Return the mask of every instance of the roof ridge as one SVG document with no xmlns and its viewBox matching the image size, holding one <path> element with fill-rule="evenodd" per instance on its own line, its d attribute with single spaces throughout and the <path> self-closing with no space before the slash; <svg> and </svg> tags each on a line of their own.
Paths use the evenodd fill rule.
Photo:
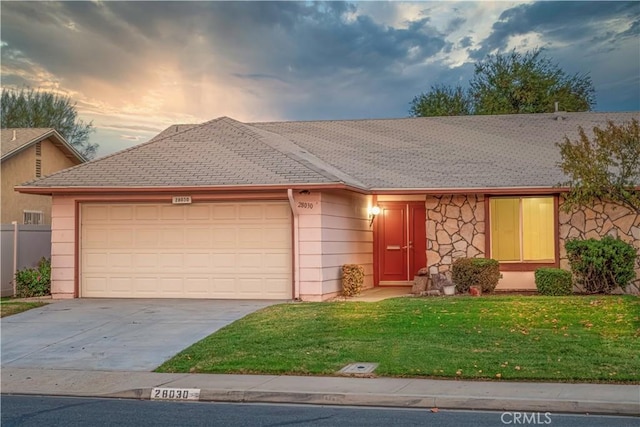
<svg viewBox="0 0 640 427">
<path fill-rule="evenodd" d="M 256 139 L 260 141 L 289 158 L 329 179 L 365 189 L 366 185 L 332 165 L 322 160 L 308 151 L 296 144 L 288 138 L 278 133 L 257 128 L 248 124 L 240 122 L 231 118 L 223 117 L 228 124 Z M 271 140 L 269 137 L 278 139 L 278 141 Z"/>
</svg>

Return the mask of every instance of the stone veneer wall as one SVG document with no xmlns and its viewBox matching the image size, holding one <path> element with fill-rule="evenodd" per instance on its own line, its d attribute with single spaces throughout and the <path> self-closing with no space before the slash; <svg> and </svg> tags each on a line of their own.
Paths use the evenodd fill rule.
<svg viewBox="0 0 640 427">
<path fill-rule="evenodd" d="M 485 212 L 483 195 L 447 195 L 445 196 L 428 196 L 425 203 L 427 216 L 427 266 L 430 273 L 444 273 L 450 277 L 451 263 L 458 257 L 485 257 Z"/>
<path fill-rule="evenodd" d="M 564 245 L 568 239 L 575 238 L 585 239 L 598 238 L 608 235 L 618 238 L 633 245 L 640 252 L 640 215 L 624 207 L 608 204 L 596 203 L 592 206 L 576 208 L 568 214 L 562 210 L 563 199 L 561 196 L 560 201 L 559 224 L 560 267 L 569 270 L 569 265 Z M 640 257 L 636 257 L 636 278 L 626 289 L 625 293 L 640 294 Z"/>
</svg>

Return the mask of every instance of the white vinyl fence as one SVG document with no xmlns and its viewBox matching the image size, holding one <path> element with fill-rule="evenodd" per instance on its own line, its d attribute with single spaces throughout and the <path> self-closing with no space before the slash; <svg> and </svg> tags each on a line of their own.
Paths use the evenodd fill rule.
<svg viewBox="0 0 640 427">
<path fill-rule="evenodd" d="M 36 267 L 39 261 L 42 257 L 51 258 L 51 229 L 50 225 L 35 225 L 1 224 L 1 245 L 0 249 L 1 267 L 0 275 L 1 277 L 1 283 L 0 296 L 13 296 L 13 282 L 15 269 L 19 270 L 26 267 Z"/>
</svg>

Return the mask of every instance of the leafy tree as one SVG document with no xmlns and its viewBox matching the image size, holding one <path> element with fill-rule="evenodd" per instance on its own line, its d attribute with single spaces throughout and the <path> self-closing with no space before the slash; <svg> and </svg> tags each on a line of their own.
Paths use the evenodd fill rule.
<svg viewBox="0 0 640 427">
<path fill-rule="evenodd" d="M 471 99 L 464 89 L 459 86 L 453 88 L 446 86 L 432 86 L 430 92 L 421 94 L 415 97 L 411 103 L 410 113 L 414 116 L 418 117 L 439 116 L 452 116 L 469 115 L 471 112 Z"/>
<path fill-rule="evenodd" d="M 568 75 L 549 59 L 541 56 L 542 50 L 536 49 L 523 54 L 513 51 L 507 54 L 490 55 L 487 59 L 476 64 L 474 76 L 470 83 L 476 114 L 509 114 L 554 112 L 556 100 L 563 111 L 590 111 L 594 103 L 594 90 L 590 77 L 584 74 Z"/>
<path fill-rule="evenodd" d="M 92 123 L 85 123 L 77 118 L 76 104 L 72 104 L 69 97 L 43 91 L 23 88 L 18 91 L 3 89 L 0 100 L 1 110 L 0 127 L 5 128 L 54 128 L 87 159 L 94 158 L 98 145 L 89 141 L 89 136 L 94 130 Z"/>
<path fill-rule="evenodd" d="M 542 49 L 535 49 L 524 54 L 520 54 L 514 50 L 509 53 L 492 55 L 475 64 L 474 76 L 469 83 L 470 88 L 467 93 L 460 87 L 436 86 L 431 88 L 430 92 L 415 97 L 411 103 L 410 112 L 413 116 L 433 116 L 479 114 L 509 114 L 554 112 L 556 101 L 563 111 L 590 111 L 595 104 L 595 91 L 590 77 L 586 74 L 569 75 L 543 55 Z"/>
<path fill-rule="evenodd" d="M 588 137 L 583 129 L 579 127 L 579 140 L 572 141 L 565 136 L 564 142 L 558 144 L 561 152 L 562 159 L 559 165 L 563 172 L 571 178 L 564 184 L 572 187 L 566 198 L 565 210 L 569 210 L 574 206 L 587 204 L 594 200 L 607 200 L 628 207 L 640 215 L 640 191 L 636 189 L 640 184 L 640 126 L 638 120 L 634 119 L 630 122 L 618 125 L 610 121 L 604 129 L 594 127 L 592 140 Z"/>
</svg>

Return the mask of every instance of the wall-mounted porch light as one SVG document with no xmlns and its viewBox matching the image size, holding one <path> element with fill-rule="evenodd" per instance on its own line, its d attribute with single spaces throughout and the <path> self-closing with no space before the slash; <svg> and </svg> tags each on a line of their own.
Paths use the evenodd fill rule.
<svg viewBox="0 0 640 427">
<path fill-rule="evenodd" d="M 368 208 L 368 211 L 370 222 L 369 226 L 371 227 L 375 218 L 381 211 L 380 207 L 376 206 L 373 206 Z"/>
</svg>

